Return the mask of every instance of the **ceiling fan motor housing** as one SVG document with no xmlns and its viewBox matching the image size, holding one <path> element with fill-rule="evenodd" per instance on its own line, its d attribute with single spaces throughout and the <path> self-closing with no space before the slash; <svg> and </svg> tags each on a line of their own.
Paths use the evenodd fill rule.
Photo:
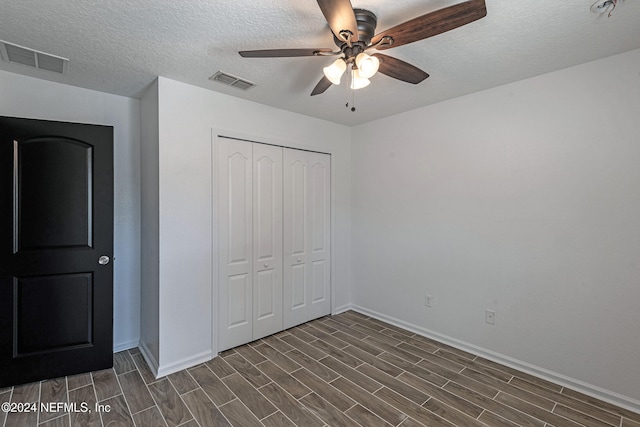
<svg viewBox="0 0 640 427">
<path fill-rule="evenodd" d="M 373 12 L 362 9 L 354 9 L 354 14 L 355 14 L 358 32 L 358 39 L 365 47 L 369 45 L 374 35 L 377 24 L 377 17 Z M 334 35 L 334 43 L 342 49 L 345 44 L 345 42 Z"/>
</svg>

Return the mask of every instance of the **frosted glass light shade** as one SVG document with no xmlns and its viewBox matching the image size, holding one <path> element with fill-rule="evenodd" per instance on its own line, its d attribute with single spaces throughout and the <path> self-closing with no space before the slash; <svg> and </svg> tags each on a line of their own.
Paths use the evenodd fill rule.
<svg viewBox="0 0 640 427">
<path fill-rule="evenodd" d="M 378 70 L 379 66 L 379 58 L 371 56 L 366 53 L 362 52 L 356 58 L 356 65 L 360 73 L 360 77 L 369 78 L 376 74 Z"/>
<path fill-rule="evenodd" d="M 342 58 L 338 58 L 337 60 L 333 62 L 330 66 L 323 68 L 324 76 L 332 83 L 336 85 L 340 84 L 341 77 L 344 73 L 346 69 L 346 63 Z"/>
<path fill-rule="evenodd" d="M 370 84 L 370 80 L 367 78 L 362 76 L 358 69 L 354 69 L 353 71 L 352 69 L 352 80 L 350 88 L 353 90 L 364 88 Z"/>
</svg>

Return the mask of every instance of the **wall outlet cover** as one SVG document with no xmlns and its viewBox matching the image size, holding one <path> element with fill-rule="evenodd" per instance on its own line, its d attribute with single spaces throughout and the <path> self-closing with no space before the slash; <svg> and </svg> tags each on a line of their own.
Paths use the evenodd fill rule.
<svg viewBox="0 0 640 427">
<path fill-rule="evenodd" d="M 485 322 L 488 324 L 495 325 L 495 311 L 489 310 L 487 309 L 485 312 Z"/>
</svg>

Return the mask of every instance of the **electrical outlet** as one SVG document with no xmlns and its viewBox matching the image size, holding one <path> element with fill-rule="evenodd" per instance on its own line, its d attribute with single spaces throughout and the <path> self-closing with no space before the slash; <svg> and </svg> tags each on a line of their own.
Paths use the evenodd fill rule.
<svg viewBox="0 0 640 427">
<path fill-rule="evenodd" d="M 425 306 L 427 307 L 431 307 L 432 302 L 433 298 L 431 294 L 427 294 L 425 297 Z"/>
<path fill-rule="evenodd" d="M 485 322 L 488 324 L 495 325 L 495 311 L 489 310 L 487 309 L 485 312 Z"/>
</svg>

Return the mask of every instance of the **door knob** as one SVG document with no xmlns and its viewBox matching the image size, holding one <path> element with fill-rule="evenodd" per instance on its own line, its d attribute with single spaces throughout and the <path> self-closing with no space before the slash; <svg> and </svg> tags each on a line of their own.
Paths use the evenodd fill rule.
<svg viewBox="0 0 640 427">
<path fill-rule="evenodd" d="M 109 256 L 104 255 L 99 257 L 98 263 L 101 265 L 105 265 L 109 263 L 110 261 L 110 260 Z"/>
<path fill-rule="evenodd" d="M 301 262 L 301 258 L 299 256 L 297 259 L 298 264 L 299 263 Z"/>
<path fill-rule="evenodd" d="M 264 265 L 265 268 L 268 268 L 269 264 L 268 262 L 265 262 Z"/>
</svg>

